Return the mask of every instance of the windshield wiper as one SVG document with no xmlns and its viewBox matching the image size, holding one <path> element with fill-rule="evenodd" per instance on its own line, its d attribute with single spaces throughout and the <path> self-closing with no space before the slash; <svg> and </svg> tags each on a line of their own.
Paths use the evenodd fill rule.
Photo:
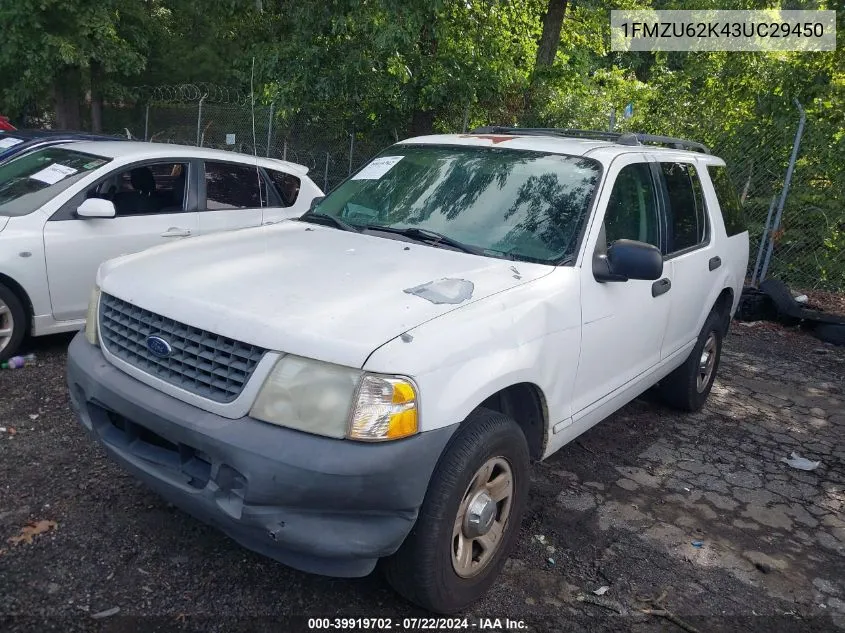
<svg viewBox="0 0 845 633">
<path fill-rule="evenodd" d="M 406 228 L 375 225 L 366 225 L 362 227 L 362 231 L 376 231 L 392 233 L 404 236 L 420 242 L 436 246 L 440 244 L 450 247 L 465 253 L 480 255 L 485 255 L 484 249 L 483 249 L 463 243 L 440 233 L 426 229 L 415 227 L 404 227 Z"/>
<path fill-rule="evenodd" d="M 310 222 L 319 224 L 323 224 L 327 221 L 337 228 L 347 231 L 356 232 L 360 232 L 360 228 L 336 217 L 331 215 L 319 212 L 307 212 L 298 219 L 301 221 L 306 222 Z"/>
</svg>

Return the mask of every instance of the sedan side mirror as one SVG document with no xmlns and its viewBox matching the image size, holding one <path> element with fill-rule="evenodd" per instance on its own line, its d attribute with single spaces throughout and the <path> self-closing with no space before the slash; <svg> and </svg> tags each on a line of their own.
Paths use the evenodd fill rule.
<svg viewBox="0 0 845 633">
<path fill-rule="evenodd" d="M 656 246 L 639 241 L 622 239 L 615 242 L 608 248 L 607 254 L 598 255 L 593 258 L 593 270 L 595 279 L 600 282 L 628 281 L 629 279 L 644 280 L 656 280 L 661 277 L 663 270 L 663 258 L 661 252 Z"/>
<path fill-rule="evenodd" d="M 116 213 L 115 206 L 111 201 L 100 198 L 88 198 L 78 207 L 76 212 L 78 217 L 85 218 L 110 218 L 115 217 Z"/>
</svg>

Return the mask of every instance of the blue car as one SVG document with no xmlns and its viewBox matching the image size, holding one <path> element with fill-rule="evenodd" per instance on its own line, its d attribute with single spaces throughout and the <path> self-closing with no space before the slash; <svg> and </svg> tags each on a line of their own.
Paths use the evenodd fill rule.
<svg viewBox="0 0 845 633">
<path fill-rule="evenodd" d="M 15 157 L 37 148 L 78 141 L 127 140 L 123 137 L 82 132 L 45 130 L 24 130 L 4 131 L 0 130 L 0 165 Z"/>
</svg>

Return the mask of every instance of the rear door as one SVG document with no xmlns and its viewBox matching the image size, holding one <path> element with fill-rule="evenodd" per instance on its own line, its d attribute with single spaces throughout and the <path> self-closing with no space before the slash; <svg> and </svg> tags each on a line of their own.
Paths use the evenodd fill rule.
<svg viewBox="0 0 845 633">
<path fill-rule="evenodd" d="M 91 288 L 94 284 L 97 269 L 102 262 L 115 257 L 198 234 L 195 192 L 189 187 L 191 163 L 190 159 L 169 159 L 160 161 L 148 161 L 118 168 L 69 200 L 44 225 L 44 247 L 53 316 L 58 321 L 84 318 Z M 75 210 L 88 197 L 99 197 L 112 201 L 116 208 L 116 216 L 111 218 L 79 218 Z"/>
<path fill-rule="evenodd" d="M 200 232 L 204 234 L 260 226 L 262 223 L 264 208 L 268 206 L 268 189 L 266 179 L 262 169 L 256 166 L 232 162 L 204 160 L 203 165 L 203 176 L 200 180 L 200 211 L 199 220 Z"/>
<path fill-rule="evenodd" d="M 697 168 L 691 159 L 680 158 L 676 160 L 660 160 L 655 162 L 660 178 L 662 194 L 666 211 L 667 237 L 664 261 L 672 266 L 671 308 L 662 353 L 662 358 L 667 358 L 697 338 L 700 326 L 711 307 L 708 303 L 714 295 L 711 288 L 719 278 L 721 259 L 715 248 L 711 233 L 712 222 L 705 200 Z"/>
</svg>

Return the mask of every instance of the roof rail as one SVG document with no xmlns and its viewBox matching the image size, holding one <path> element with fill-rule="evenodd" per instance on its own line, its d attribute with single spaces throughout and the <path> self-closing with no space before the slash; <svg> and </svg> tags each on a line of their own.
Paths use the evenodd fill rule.
<svg viewBox="0 0 845 633">
<path fill-rule="evenodd" d="M 701 143 L 680 138 L 640 133 L 621 133 L 601 131 L 559 128 L 530 128 L 499 126 L 478 127 L 470 132 L 474 134 L 503 134 L 549 136 L 555 136 L 569 138 L 579 138 L 608 141 L 623 145 L 634 146 L 646 144 L 661 145 L 684 150 L 695 151 L 710 154 L 709 148 Z"/>
</svg>

